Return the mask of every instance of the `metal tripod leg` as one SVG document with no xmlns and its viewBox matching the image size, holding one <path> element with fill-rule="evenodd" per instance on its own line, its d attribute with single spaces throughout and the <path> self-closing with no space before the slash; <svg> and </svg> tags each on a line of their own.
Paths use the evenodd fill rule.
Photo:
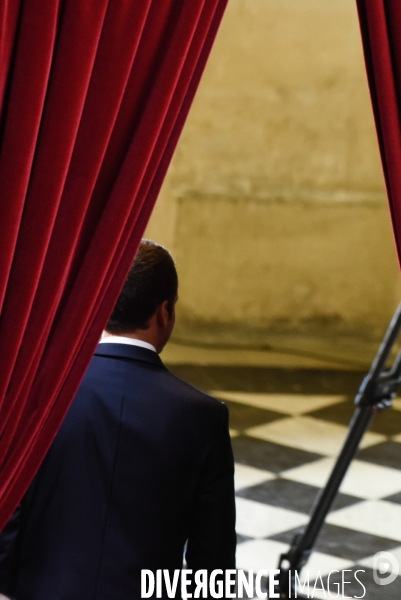
<svg viewBox="0 0 401 600">
<path fill-rule="evenodd" d="M 279 566 L 280 572 L 278 585 L 275 589 L 275 597 L 284 600 L 301 596 L 295 594 L 295 588 L 296 578 L 307 561 L 311 553 L 314 544 L 343 479 L 356 452 L 363 436 L 369 427 L 374 416 L 378 410 L 390 407 L 401 381 L 401 350 L 398 353 L 390 370 L 386 370 L 386 362 L 389 358 L 401 330 L 401 303 L 392 320 L 368 374 L 363 381 L 361 385 L 355 400 L 357 407 L 351 420 L 347 437 L 326 486 L 318 495 L 312 509 L 309 523 L 305 530 L 295 537 L 288 552 L 280 556 Z"/>
<path fill-rule="evenodd" d="M 312 508 L 309 523 L 304 532 L 296 536 L 289 551 L 281 556 L 279 566 L 280 571 L 278 592 L 282 600 L 289 598 L 295 598 L 295 572 L 299 572 L 308 559 L 318 535 L 337 493 L 342 481 L 357 450 L 364 434 L 369 427 L 375 412 L 372 407 L 366 406 L 355 410 L 350 426 L 349 432 L 341 452 L 333 469 L 326 486 L 319 493 Z"/>
</svg>

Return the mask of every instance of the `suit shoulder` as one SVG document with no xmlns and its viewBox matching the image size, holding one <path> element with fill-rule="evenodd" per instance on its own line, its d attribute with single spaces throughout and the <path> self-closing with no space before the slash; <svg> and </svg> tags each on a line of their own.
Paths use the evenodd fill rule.
<svg viewBox="0 0 401 600">
<path fill-rule="evenodd" d="M 228 410 L 225 403 L 219 400 L 199 389 L 177 376 L 167 369 L 166 370 L 166 376 L 169 380 L 170 385 L 178 395 L 185 397 L 206 407 L 210 407 L 210 411 L 214 409 L 217 412 Z"/>
</svg>

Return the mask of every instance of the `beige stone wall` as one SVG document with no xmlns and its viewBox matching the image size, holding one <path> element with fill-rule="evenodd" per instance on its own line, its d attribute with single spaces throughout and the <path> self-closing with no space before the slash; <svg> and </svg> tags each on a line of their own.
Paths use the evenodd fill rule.
<svg viewBox="0 0 401 600">
<path fill-rule="evenodd" d="M 225 18 L 147 233 L 151 237 L 169 246 L 176 255 L 180 276 L 180 305 L 178 331 L 181 336 L 201 335 L 202 330 L 220 342 L 231 330 L 246 338 L 248 329 L 265 335 L 268 330 L 371 332 L 380 334 L 400 297 L 398 271 L 365 74 L 355 4 L 354 0 L 230 0 Z"/>
</svg>

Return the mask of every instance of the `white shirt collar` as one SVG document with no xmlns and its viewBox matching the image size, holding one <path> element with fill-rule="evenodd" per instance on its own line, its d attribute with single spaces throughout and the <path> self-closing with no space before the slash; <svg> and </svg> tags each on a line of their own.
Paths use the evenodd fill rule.
<svg viewBox="0 0 401 600">
<path fill-rule="evenodd" d="M 117 343 L 137 346 L 141 347 L 157 352 L 155 347 L 151 344 L 144 341 L 127 337 L 113 335 L 115 336 L 108 336 L 101 339 L 99 343 Z"/>
</svg>

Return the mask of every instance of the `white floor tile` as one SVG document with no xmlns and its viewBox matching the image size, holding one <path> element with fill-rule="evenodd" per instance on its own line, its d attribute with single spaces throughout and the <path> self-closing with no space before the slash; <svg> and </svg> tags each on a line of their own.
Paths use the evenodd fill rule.
<svg viewBox="0 0 401 600">
<path fill-rule="evenodd" d="M 328 523 L 378 536 L 386 537 L 394 540 L 401 541 L 401 505 L 385 501 L 367 501 L 348 507 L 344 508 L 329 514 L 326 520 Z"/>
<path fill-rule="evenodd" d="M 246 431 L 247 435 L 272 442 L 311 452 L 322 454 L 328 456 L 337 456 L 343 445 L 347 434 L 347 427 L 317 419 L 310 417 L 295 417 L 280 419 L 271 423 L 265 424 L 251 428 Z M 364 437 L 361 447 L 367 447 L 385 440 L 385 436 L 379 434 L 368 432 Z"/>
<path fill-rule="evenodd" d="M 215 391 L 210 391 L 211 395 L 220 399 L 237 402 L 251 406 L 275 411 L 295 416 L 342 402 L 346 400 L 346 396 L 338 395 L 313 395 L 291 394 L 277 394 L 255 393 L 237 392 Z"/>
<path fill-rule="evenodd" d="M 377 499 L 386 497 L 401 491 L 401 472 L 397 470 L 362 461 L 354 460 L 351 464 L 347 472 L 344 480 L 340 488 L 341 492 L 365 499 Z M 284 478 L 319 487 L 324 487 L 335 463 L 334 459 L 325 458 L 281 473 Z"/>
<path fill-rule="evenodd" d="M 259 484 L 266 481 L 276 478 L 276 475 L 267 471 L 248 466 L 243 465 L 236 463 L 235 466 L 235 487 L 236 491 L 248 487 Z"/>
<path fill-rule="evenodd" d="M 237 545 L 236 561 L 238 569 L 242 569 L 247 571 L 252 570 L 255 572 L 263 569 L 267 570 L 276 569 L 278 568 L 279 560 L 280 555 L 288 550 L 288 545 L 281 542 L 270 540 L 250 540 Z"/>
<path fill-rule="evenodd" d="M 241 498 L 236 498 L 237 515 L 236 530 L 240 534 L 258 539 L 271 536 L 284 531 L 289 530 L 304 524 L 308 521 L 308 516 L 297 512 L 260 503 L 252 500 Z"/>
</svg>

